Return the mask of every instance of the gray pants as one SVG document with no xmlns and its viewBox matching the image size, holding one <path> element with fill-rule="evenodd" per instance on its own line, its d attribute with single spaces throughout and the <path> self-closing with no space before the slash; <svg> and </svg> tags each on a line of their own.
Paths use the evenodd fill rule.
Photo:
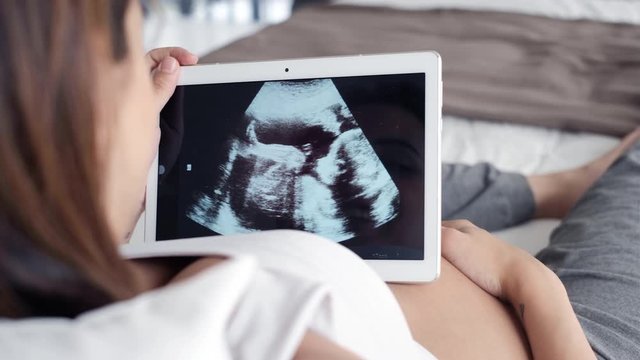
<svg viewBox="0 0 640 360">
<path fill-rule="evenodd" d="M 551 236 L 549 245 L 535 256 L 554 271 L 564 283 L 573 307 L 593 349 L 600 359 L 640 359 L 640 142 L 614 164 L 607 171 L 582 198 Z M 518 174 L 503 173 L 485 163 L 473 166 L 443 165 L 443 219 L 456 219 L 465 218 L 488 230 L 498 230 L 530 219 L 535 209 L 531 191 L 524 177 Z"/>
</svg>

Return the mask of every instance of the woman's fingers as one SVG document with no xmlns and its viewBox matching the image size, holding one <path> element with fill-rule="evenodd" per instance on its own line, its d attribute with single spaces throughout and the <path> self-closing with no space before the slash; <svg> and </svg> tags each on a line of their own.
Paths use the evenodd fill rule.
<svg viewBox="0 0 640 360">
<path fill-rule="evenodd" d="M 479 229 L 478 227 L 468 220 L 462 219 L 460 220 L 454 220 L 442 221 L 442 226 L 445 227 L 455 229 L 459 231 L 464 233 L 468 233 Z"/>
<path fill-rule="evenodd" d="M 456 220 L 454 221 L 443 221 L 442 226 L 442 241 L 441 246 L 442 256 L 475 283 L 489 293 L 500 298 L 504 298 L 503 285 L 510 275 L 510 269 L 516 262 L 525 261 L 531 257 L 523 251 L 506 243 L 484 230 L 477 227 L 467 220 Z"/>
<path fill-rule="evenodd" d="M 155 99 L 158 112 L 163 108 L 174 92 L 179 78 L 179 63 L 174 57 L 165 57 L 160 63 L 151 73 L 153 83 L 155 90 Z"/>
<path fill-rule="evenodd" d="M 146 56 L 155 90 L 156 94 L 156 101 L 158 112 L 163 108 L 174 92 L 179 78 L 179 70 L 180 66 L 193 65 L 197 63 L 199 58 L 185 49 L 176 47 L 169 48 L 161 48 L 152 50 Z"/>
<path fill-rule="evenodd" d="M 166 47 L 164 48 L 158 48 L 150 51 L 147 55 L 147 62 L 149 66 L 150 70 L 152 70 L 160 64 L 164 58 L 169 57 L 176 59 L 181 66 L 195 65 L 198 61 L 198 57 L 194 54 L 183 48 L 177 47 Z"/>
</svg>

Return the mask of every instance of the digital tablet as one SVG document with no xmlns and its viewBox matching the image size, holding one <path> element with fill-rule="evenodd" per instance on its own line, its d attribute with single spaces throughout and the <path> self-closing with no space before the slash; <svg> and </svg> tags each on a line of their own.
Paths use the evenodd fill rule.
<svg viewBox="0 0 640 360">
<path fill-rule="evenodd" d="M 161 113 L 162 137 L 158 155 L 148 179 L 144 241 L 151 242 L 205 237 L 212 242 L 219 236 L 279 229 L 293 229 L 314 233 L 348 248 L 370 264 L 386 282 L 422 282 L 436 279 L 440 266 L 440 202 L 441 60 L 436 52 L 411 53 L 321 58 L 194 66 L 182 68 L 178 89 Z"/>
</svg>

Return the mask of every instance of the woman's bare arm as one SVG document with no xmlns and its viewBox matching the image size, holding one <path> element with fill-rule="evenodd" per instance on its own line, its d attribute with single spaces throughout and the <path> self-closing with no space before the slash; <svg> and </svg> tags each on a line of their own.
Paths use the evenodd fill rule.
<svg viewBox="0 0 640 360">
<path fill-rule="evenodd" d="M 596 359 L 594 354 L 571 306 L 565 288 L 557 276 L 543 264 L 529 254 L 498 239 L 467 221 L 443 222 L 442 250 L 443 256 L 477 285 L 492 295 L 511 303 L 524 327 L 534 358 L 539 359 Z"/>
<path fill-rule="evenodd" d="M 525 330 L 530 343 L 534 359 L 595 359 L 595 356 L 587 340 L 569 301 L 567 293 L 559 278 L 550 270 L 531 256 L 513 268 L 505 282 L 504 289 L 504 298 L 512 304 Z"/>
</svg>

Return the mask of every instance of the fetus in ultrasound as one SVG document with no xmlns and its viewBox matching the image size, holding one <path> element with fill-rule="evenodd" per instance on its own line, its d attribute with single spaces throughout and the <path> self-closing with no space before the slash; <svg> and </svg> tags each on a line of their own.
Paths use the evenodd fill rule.
<svg viewBox="0 0 640 360">
<path fill-rule="evenodd" d="M 226 163 L 211 165 L 219 166 L 220 174 L 211 188 L 198 192 L 186 215 L 195 222 L 220 234 L 244 233 L 272 229 L 294 229 L 312 232 L 338 242 L 346 240 L 387 223 L 398 216 L 400 198 L 398 189 L 332 81 L 328 79 L 321 80 L 265 82 L 245 112 L 242 130 L 228 140 Z"/>
</svg>

